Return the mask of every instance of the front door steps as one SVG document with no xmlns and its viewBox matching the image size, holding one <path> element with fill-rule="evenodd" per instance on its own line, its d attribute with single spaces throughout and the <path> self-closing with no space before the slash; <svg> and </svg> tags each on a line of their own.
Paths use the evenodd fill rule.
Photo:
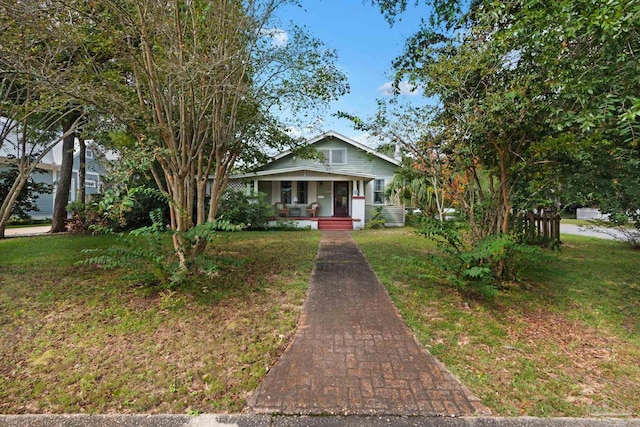
<svg viewBox="0 0 640 427">
<path fill-rule="evenodd" d="M 354 219 L 350 217 L 338 218 L 337 216 L 332 218 L 318 218 L 318 230 L 354 230 L 353 223 Z"/>
</svg>

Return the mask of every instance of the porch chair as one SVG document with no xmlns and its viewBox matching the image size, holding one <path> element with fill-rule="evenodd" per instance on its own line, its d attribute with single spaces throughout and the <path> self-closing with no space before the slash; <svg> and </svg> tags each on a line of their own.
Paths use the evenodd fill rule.
<svg viewBox="0 0 640 427">
<path fill-rule="evenodd" d="M 307 215 L 308 213 L 310 217 L 316 217 L 317 213 L 317 210 L 320 206 L 319 202 L 312 202 L 306 209 Z"/>
<path fill-rule="evenodd" d="M 289 208 L 285 203 L 281 202 L 277 202 L 274 204 L 275 216 L 278 217 L 283 216 L 288 218 L 289 214 Z"/>
</svg>

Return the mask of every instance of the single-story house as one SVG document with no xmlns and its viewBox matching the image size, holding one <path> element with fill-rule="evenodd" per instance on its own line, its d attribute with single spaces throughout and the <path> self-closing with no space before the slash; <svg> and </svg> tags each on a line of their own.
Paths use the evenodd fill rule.
<svg viewBox="0 0 640 427">
<path fill-rule="evenodd" d="M 249 191 L 265 193 L 267 201 L 274 206 L 274 217 L 272 222 L 285 218 L 294 221 L 300 227 L 309 226 L 313 229 L 362 229 L 376 214 L 379 207 L 388 227 L 404 225 L 404 206 L 385 197 L 385 188 L 391 181 L 400 164 L 399 160 L 380 153 L 367 146 L 333 131 L 328 131 L 307 142 L 322 154 L 325 160 L 303 158 L 291 151 L 280 153 L 269 163 L 249 173 L 233 176 L 230 183 L 233 188 L 241 186 Z"/>
</svg>

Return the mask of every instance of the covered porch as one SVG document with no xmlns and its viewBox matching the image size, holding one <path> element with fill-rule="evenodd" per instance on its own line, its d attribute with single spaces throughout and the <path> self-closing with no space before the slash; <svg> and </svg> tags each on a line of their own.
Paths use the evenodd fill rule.
<svg viewBox="0 0 640 427">
<path fill-rule="evenodd" d="M 273 171 L 262 171 L 233 177 L 243 182 L 247 192 L 260 192 L 266 194 L 266 201 L 273 206 L 274 212 L 272 220 L 274 224 L 280 220 L 292 220 L 301 227 L 309 226 L 313 229 L 359 229 L 364 228 L 365 220 L 365 191 L 367 184 L 373 180 L 373 176 L 354 174 L 336 174 L 320 170 L 304 169 L 292 169 Z"/>
</svg>

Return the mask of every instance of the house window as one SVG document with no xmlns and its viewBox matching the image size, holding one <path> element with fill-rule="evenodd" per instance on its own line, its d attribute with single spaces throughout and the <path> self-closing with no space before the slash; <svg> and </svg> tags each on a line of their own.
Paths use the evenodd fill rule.
<svg viewBox="0 0 640 427">
<path fill-rule="evenodd" d="M 287 204 L 293 203 L 292 202 L 292 185 L 291 181 L 282 181 L 280 190 L 281 196 L 281 202 Z"/>
<path fill-rule="evenodd" d="M 383 179 L 375 179 L 374 181 L 373 200 L 374 198 L 373 203 L 376 204 L 384 204 L 385 200 L 384 199 L 384 192 L 385 180 Z"/>
<path fill-rule="evenodd" d="M 347 152 L 346 148 L 342 148 L 338 149 L 321 149 L 319 150 L 323 155 L 327 164 L 334 165 L 342 165 L 347 163 Z"/>
<path fill-rule="evenodd" d="M 308 182 L 304 181 L 302 181 L 297 183 L 297 194 L 298 202 L 302 204 L 304 204 L 308 203 L 307 194 L 308 196 Z"/>
<path fill-rule="evenodd" d="M 323 162 L 330 164 L 331 152 L 331 150 L 329 149 L 319 149 L 320 152 L 323 156 L 324 157 Z"/>
<path fill-rule="evenodd" d="M 331 164 L 346 164 L 346 149 L 332 149 L 331 152 Z"/>
<path fill-rule="evenodd" d="M 88 159 L 92 159 L 94 158 L 94 154 L 92 150 L 90 149 L 86 149 L 85 154 L 85 158 Z"/>
</svg>

